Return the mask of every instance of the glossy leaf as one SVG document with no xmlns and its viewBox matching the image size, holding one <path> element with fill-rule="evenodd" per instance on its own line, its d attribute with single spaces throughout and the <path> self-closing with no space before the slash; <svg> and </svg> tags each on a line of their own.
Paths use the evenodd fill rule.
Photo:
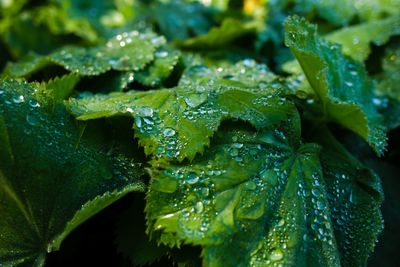
<svg viewBox="0 0 400 267">
<path fill-rule="evenodd" d="M 332 152 L 322 150 L 323 169 L 319 160 L 319 146 L 312 144 L 300 144 L 299 134 L 288 130 L 300 126 L 288 121 L 276 127 L 256 133 L 245 130 L 223 130 L 217 134 L 210 147 L 203 156 L 199 156 L 191 163 L 175 164 L 154 161 L 151 170 L 152 182 L 149 189 L 146 208 L 149 232 L 162 243 L 172 246 L 184 243 L 203 245 L 203 264 L 207 266 L 306 266 L 363 266 L 382 226 L 379 208 L 382 199 L 379 179 L 355 160 L 340 150 Z"/>
<path fill-rule="evenodd" d="M 175 66 L 178 64 L 180 57 L 180 51 L 162 47 L 155 53 L 155 58 L 151 65 L 148 65 L 148 67 L 141 71 L 136 73 L 134 77 L 138 82 L 144 85 L 153 87 L 160 86 L 162 82 L 170 76 L 173 71 Z"/>
<path fill-rule="evenodd" d="M 36 88 L 30 84 L 12 81 L 0 81 L 0 211 L 2 218 L 0 222 L 0 263 L 5 266 L 43 266 L 46 253 L 58 249 L 63 239 L 80 224 L 113 202 L 132 191 L 143 191 L 144 185 L 140 178 L 142 172 L 139 165 L 121 155 L 106 155 L 106 145 L 85 134 L 84 137 L 76 124 L 66 112 L 62 105 L 50 106 L 34 96 Z"/>
<path fill-rule="evenodd" d="M 383 199 L 383 194 L 380 179 L 375 172 L 367 168 L 346 150 L 333 136 L 327 129 L 321 129 L 315 139 L 323 148 L 321 154 L 321 162 L 328 192 L 330 192 L 329 198 L 329 204 L 332 208 L 331 212 L 336 240 L 341 257 L 342 266 L 366 266 L 368 257 L 374 249 L 377 238 L 383 227 L 383 222 L 380 209 Z"/>
<path fill-rule="evenodd" d="M 113 93 L 108 95 L 97 95 L 80 99 L 71 99 L 68 106 L 70 111 L 80 120 L 88 120 L 119 115 L 133 117 L 135 121 L 136 136 L 144 147 L 146 154 L 152 154 L 158 157 L 182 160 L 186 158 L 193 159 L 196 153 L 203 152 L 205 146 L 209 144 L 209 139 L 218 128 L 222 120 L 233 118 L 249 122 L 257 128 L 261 128 L 280 121 L 293 113 L 293 104 L 283 98 L 280 93 L 271 88 L 267 88 L 263 91 L 258 88 L 253 89 L 259 94 L 252 93 L 250 89 L 232 86 L 218 86 L 189 85 L 182 87 L 144 92 Z"/>
<path fill-rule="evenodd" d="M 77 47 L 68 47 L 62 48 L 47 56 L 29 55 L 23 62 L 9 64 L 5 72 L 8 77 L 23 77 L 38 71 L 49 64 L 55 64 L 61 66 L 67 70 L 82 76 L 90 76 L 102 74 L 112 69 L 122 71 L 137 71 L 144 68 L 147 64 L 153 61 L 156 48 L 165 43 L 165 39 L 152 33 L 141 33 L 135 31 L 131 32 L 125 32 L 118 35 L 109 40 L 106 45 L 101 45 L 89 48 Z"/>
<path fill-rule="evenodd" d="M 326 120 L 335 122 L 353 131 L 363 138 L 374 148 L 379 156 L 384 152 L 386 144 L 385 130 L 381 116 L 377 111 L 371 100 L 373 95 L 373 85 L 363 66 L 347 58 L 341 54 L 340 47 L 326 42 L 318 36 L 316 26 L 310 24 L 304 19 L 295 16 L 288 19 L 285 24 L 286 32 L 286 43 L 294 54 L 301 66 L 306 76 L 309 83 L 316 94 L 321 105 L 321 112 Z"/>
</svg>

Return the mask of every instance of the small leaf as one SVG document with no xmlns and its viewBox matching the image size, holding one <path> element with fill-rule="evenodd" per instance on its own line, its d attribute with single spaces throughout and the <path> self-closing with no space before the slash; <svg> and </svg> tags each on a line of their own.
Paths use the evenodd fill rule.
<svg viewBox="0 0 400 267">
<path fill-rule="evenodd" d="M 212 28 L 207 34 L 202 35 L 189 39 L 182 41 L 178 41 L 176 42 L 179 47 L 189 49 L 203 49 L 222 48 L 227 45 L 234 41 L 238 38 L 250 33 L 254 33 L 257 29 L 257 25 L 252 22 L 244 23 L 241 21 L 229 18 L 223 21 L 221 26 Z"/>
<path fill-rule="evenodd" d="M 170 76 L 173 71 L 175 66 L 178 64 L 180 57 L 180 53 L 178 50 L 174 50 L 166 47 L 161 47 L 155 54 L 155 60 L 143 70 L 136 73 L 134 76 L 137 81 L 143 85 L 155 87 L 160 86 L 162 82 Z"/>
<path fill-rule="evenodd" d="M 165 43 L 165 39 L 152 33 L 140 33 L 136 31 L 125 32 L 118 35 L 109 40 L 106 45 L 101 45 L 89 48 L 77 47 L 65 47 L 58 50 L 47 56 L 31 55 L 21 63 L 13 63 L 9 64 L 5 72 L 8 77 L 23 77 L 38 71 L 49 64 L 54 64 L 62 66 L 67 70 L 81 76 L 90 76 L 102 74 L 112 69 L 122 71 L 137 71 L 143 68 L 154 59 L 154 54 L 157 48 Z"/>
<path fill-rule="evenodd" d="M 326 119 L 340 124 L 345 127 L 355 132 L 370 144 L 374 148 L 378 155 L 382 155 L 385 150 L 386 144 L 385 129 L 382 122 L 382 117 L 377 111 L 371 100 L 373 96 L 373 85 L 363 66 L 345 57 L 341 54 L 340 47 L 326 42 L 318 36 L 316 26 L 310 24 L 304 19 L 295 16 L 290 18 L 285 22 L 286 34 L 285 41 L 295 55 L 303 70 L 309 83 L 317 96 L 322 106 L 321 112 Z"/>
<path fill-rule="evenodd" d="M 380 20 L 376 20 L 353 26 L 340 29 L 325 36 L 328 41 L 337 43 L 342 45 L 342 50 L 344 54 L 354 59 L 362 62 L 362 61 L 366 60 L 371 51 L 370 50 L 370 43 L 381 46 L 387 42 L 391 36 L 400 35 L 400 16 L 392 17 Z"/>
</svg>

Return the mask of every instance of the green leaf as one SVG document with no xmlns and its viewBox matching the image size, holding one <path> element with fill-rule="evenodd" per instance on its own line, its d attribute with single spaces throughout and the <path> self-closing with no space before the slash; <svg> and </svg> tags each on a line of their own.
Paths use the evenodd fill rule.
<svg viewBox="0 0 400 267">
<path fill-rule="evenodd" d="M 155 60 L 148 67 L 141 71 L 137 72 L 134 78 L 140 83 L 144 85 L 153 87 L 160 86 L 162 82 L 170 76 L 174 69 L 174 68 L 178 63 L 180 58 L 180 54 L 181 54 L 178 50 L 174 50 L 167 47 L 161 47 L 155 54 Z"/>
<path fill-rule="evenodd" d="M 399 73 L 400 65 L 400 46 L 396 47 L 391 47 L 385 51 L 385 55 L 382 62 L 382 66 L 383 70 L 382 75 L 378 79 L 378 85 L 376 89 L 377 94 L 383 96 L 387 96 L 400 102 L 400 90 L 399 86 L 400 82 L 400 77 Z"/>
<path fill-rule="evenodd" d="M 234 19 L 228 18 L 222 22 L 221 26 L 212 28 L 207 34 L 202 35 L 189 39 L 182 41 L 176 42 L 179 47 L 187 49 L 203 49 L 222 48 L 228 45 L 234 41 L 238 38 L 246 35 L 250 33 L 254 33 L 257 28 L 257 24 L 253 22 L 249 22 L 245 23 L 241 21 Z"/>
<path fill-rule="evenodd" d="M 78 47 L 65 47 L 58 50 L 47 56 L 40 56 L 32 54 L 20 63 L 12 63 L 8 65 L 4 75 L 11 77 L 23 77 L 38 71 L 50 64 L 55 64 L 61 66 L 67 70 L 82 76 L 90 76 L 102 74 L 112 69 L 122 71 L 138 71 L 143 68 L 154 59 L 154 55 L 157 48 L 165 43 L 165 39 L 152 33 L 140 33 L 136 31 L 122 33 L 110 39 L 106 44 L 88 48 Z"/>
<path fill-rule="evenodd" d="M 379 179 L 347 154 L 342 155 L 340 150 L 334 157 L 323 149 L 323 170 L 319 160 L 319 146 L 312 144 L 300 144 L 300 137 L 298 131 L 289 132 L 291 128 L 299 128 L 298 124 L 288 120 L 280 125 L 256 133 L 242 129 L 238 130 L 224 129 L 217 133 L 209 149 L 201 156 L 196 157 L 193 162 L 180 164 L 154 161 L 150 172 L 152 180 L 148 193 L 146 210 L 148 222 L 148 231 L 161 242 L 171 246 L 187 243 L 203 246 L 203 265 L 208 266 L 299 266 L 365 266 L 365 262 L 382 227 L 379 206 L 382 200 Z"/>
<path fill-rule="evenodd" d="M 380 209 L 383 198 L 383 194 L 379 177 L 374 172 L 363 165 L 340 144 L 327 129 L 320 129 L 314 139 L 323 146 L 321 154 L 321 162 L 328 192 L 330 192 L 329 204 L 333 208 L 331 213 L 333 220 L 336 239 L 341 257 L 342 266 L 366 266 L 368 257 L 374 249 L 377 237 L 383 228 L 383 222 Z"/>
<path fill-rule="evenodd" d="M 353 26 L 340 29 L 325 36 L 328 41 L 340 44 L 342 45 L 342 50 L 344 54 L 356 60 L 361 61 L 366 60 L 371 51 L 370 50 L 370 43 L 374 43 L 376 45 L 382 45 L 386 43 L 392 35 L 400 35 L 400 16 L 396 16 L 380 20 L 376 20 Z"/>
<path fill-rule="evenodd" d="M 0 263 L 5 266 L 43 266 L 46 253 L 58 249 L 63 239 L 80 224 L 116 200 L 133 191 L 143 191 L 144 185 L 140 178 L 142 171 L 138 164 L 121 155 L 107 154 L 107 146 L 89 133 L 82 134 L 75 122 L 67 113 L 62 105 L 48 106 L 46 102 L 36 98 L 34 94 L 37 89 L 31 84 L 12 81 L 0 81 L 0 213 L 3 217 L 0 221 Z"/>
<path fill-rule="evenodd" d="M 364 0 L 361 2 L 357 1 L 337 0 L 326 0 L 322 1 L 306 0 L 282 0 L 272 4 L 274 6 L 278 6 L 278 10 L 284 8 L 289 9 L 287 14 L 299 14 L 310 17 L 315 16 L 315 12 L 321 18 L 326 20 L 333 25 L 347 25 L 351 23 L 356 19 L 362 21 L 370 21 L 384 18 L 388 16 L 393 16 L 398 15 L 398 11 L 400 8 L 400 0 Z"/>
<path fill-rule="evenodd" d="M 399 73 L 400 65 L 400 48 L 397 46 L 387 48 L 382 64 L 383 72 L 376 77 L 377 81 L 376 91 L 377 97 L 373 98 L 374 103 L 380 110 L 384 117 L 386 124 L 389 129 L 394 129 L 400 126 L 400 87 L 399 89 L 400 79 Z"/>
<path fill-rule="evenodd" d="M 176 39 L 183 40 L 197 35 L 206 34 L 211 26 L 211 16 L 213 12 L 210 9 L 199 3 L 189 3 L 182 1 L 171 1 L 155 4 L 151 9 L 151 14 L 162 34 L 167 37 L 168 40 L 174 40 Z"/>
<path fill-rule="evenodd" d="M 71 95 L 76 85 L 80 79 L 76 74 L 72 73 L 71 74 L 65 75 L 61 77 L 57 77 L 47 82 L 42 83 L 38 84 L 37 97 L 43 98 L 43 101 L 49 101 L 53 103 L 57 103 L 61 102 Z"/>
<path fill-rule="evenodd" d="M 332 121 L 337 123 L 355 132 L 365 140 L 374 148 L 378 155 L 382 155 L 386 146 L 385 126 L 384 128 L 381 115 L 377 111 L 371 100 L 373 96 L 373 85 L 363 66 L 343 56 L 340 50 L 340 46 L 330 44 L 326 42 L 318 36 L 316 26 L 310 24 L 304 19 L 295 16 L 290 18 L 285 22 L 286 34 L 285 41 L 298 60 L 306 76 L 308 81 L 318 98 L 321 105 L 321 113 L 325 120 Z"/>
<path fill-rule="evenodd" d="M 203 152 L 205 146 L 209 144 L 209 139 L 218 128 L 222 120 L 234 118 L 249 122 L 258 129 L 278 122 L 292 115 L 294 111 L 294 105 L 282 97 L 280 93 L 272 88 L 246 88 L 240 83 L 236 86 L 228 80 L 221 80 L 219 86 L 217 82 L 207 85 L 187 85 L 174 88 L 143 92 L 113 93 L 106 95 L 97 95 L 80 99 L 70 99 L 68 106 L 70 111 L 80 120 L 87 120 L 115 116 L 129 116 L 135 119 L 135 135 L 139 138 L 140 144 L 144 146 L 146 154 L 152 154 L 158 157 L 182 160 L 186 158 L 193 159 L 196 153 Z"/>
<path fill-rule="evenodd" d="M 264 90 L 270 87 L 278 89 L 279 85 L 277 76 L 270 71 L 266 65 L 256 63 L 256 61 L 251 59 L 246 59 L 235 64 L 226 63 L 210 68 L 208 68 L 203 65 L 196 64 L 186 69 L 183 74 L 179 82 L 179 86 L 185 87 L 186 86 L 190 86 L 194 84 L 207 87 L 208 84 L 213 84 L 217 79 L 225 85 L 232 85 L 245 88 L 258 88 Z"/>
<path fill-rule="evenodd" d="M 10 18 L 3 37 L 4 41 L 15 56 L 21 56 L 26 54 L 27 52 L 32 51 L 43 54 L 49 53 L 51 51 L 64 45 L 78 43 L 87 43 L 92 44 L 98 42 L 98 36 L 96 32 L 86 20 L 70 18 L 62 9 L 53 5 L 47 5 L 21 12 L 14 17 Z M 66 37 L 69 38 L 65 41 Z"/>
</svg>

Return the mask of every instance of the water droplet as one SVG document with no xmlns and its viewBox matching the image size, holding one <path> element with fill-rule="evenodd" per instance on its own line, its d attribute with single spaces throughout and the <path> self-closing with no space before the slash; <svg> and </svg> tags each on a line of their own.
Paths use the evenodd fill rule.
<svg viewBox="0 0 400 267">
<path fill-rule="evenodd" d="M 136 126 L 139 128 L 143 127 L 142 126 L 142 119 L 140 117 L 136 117 L 134 118 Z"/>
<path fill-rule="evenodd" d="M 40 107 L 40 104 L 35 100 L 31 100 L 33 99 L 29 100 L 29 105 L 33 108 Z"/>
<path fill-rule="evenodd" d="M 312 189 L 312 193 L 311 191 L 312 195 L 315 195 L 313 196 L 317 197 L 321 194 L 319 190 L 317 189 Z"/>
<path fill-rule="evenodd" d="M 190 184 L 194 184 L 198 182 L 199 180 L 199 179 L 198 175 L 192 172 L 191 172 L 185 177 L 185 181 Z"/>
<path fill-rule="evenodd" d="M 204 204 L 200 201 L 195 204 L 195 209 L 196 213 L 202 213 L 204 209 Z"/>
<path fill-rule="evenodd" d="M 175 135 L 176 133 L 177 132 L 173 129 L 171 128 L 167 128 L 163 131 L 163 135 L 166 137 L 170 137 Z"/>
<path fill-rule="evenodd" d="M 26 120 L 29 125 L 33 126 L 37 125 L 38 121 L 35 115 L 28 113 L 26 116 Z"/>
<path fill-rule="evenodd" d="M 207 99 L 208 98 L 206 94 L 192 94 L 184 98 L 186 104 L 191 107 L 194 108 L 199 106 L 204 103 Z"/>
<path fill-rule="evenodd" d="M 146 117 L 150 117 L 153 116 L 153 112 L 154 112 L 152 108 L 147 106 L 143 106 L 143 107 L 138 108 L 138 111 L 139 115 Z"/>
<path fill-rule="evenodd" d="M 345 83 L 348 87 L 352 87 L 353 85 L 353 83 L 349 81 L 345 81 Z"/>
<path fill-rule="evenodd" d="M 239 149 L 243 147 L 243 144 L 241 143 L 235 143 L 231 145 L 233 146 L 232 147 Z"/>
<path fill-rule="evenodd" d="M 166 51 L 159 51 L 155 53 L 155 56 L 158 58 L 164 58 L 168 56 L 168 52 Z"/>
<path fill-rule="evenodd" d="M 21 96 L 17 96 L 12 99 L 14 103 L 20 104 L 18 103 L 23 103 L 25 100 L 23 95 L 19 95 Z"/>
<path fill-rule="evenodd" d="M 209 194 L 209 190 L 210 192 L 209 188 L 206 187 L 202 189 L 201 192 L 204 197 L 207 197 Z"/>
<path fill-rule="evenodd" d="M 281 250 L 280 249 L 276 249 L 272 251 L 270 257 L 271 260 L 274 261 L 278 261 L 282 259 L 283 259 L 283 254 Z"/>
</svg>

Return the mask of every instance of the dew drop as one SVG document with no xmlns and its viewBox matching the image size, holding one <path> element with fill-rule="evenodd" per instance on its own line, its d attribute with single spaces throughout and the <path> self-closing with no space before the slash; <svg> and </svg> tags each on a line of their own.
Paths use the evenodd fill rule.
<svg viewBox="0 0 400 267">
<path fill-rule="evenodd" d="M 22 95 L 18 96 L 17 96 L 12 99 L 14 103 L 18 103 L 17 104 L 25 102 L 24 96 Z"/>
<path fill-rule="evenodd" d="M 176 133 L 177 132 L 173 129 L 171 128 L 167 128 L 163 131 L 163 135 L 166 137 L 170 137 L 175 135 Z"/>
<path fill-rule="evenodd" d="M 276 249 L 274 250 L 273 250 L 270 256 L 270 259 L 273 261 L 278 261 L 282 259 L 283 259 L 283 254 L 281 250 L 280 249 Z"/>
<path fill-rule="evenodd" d="M 198 182 L 199 180 L 199 179 L 198 175 L 192 172 L 191 172 L 185 177 L 185 181 L 190 184 L 194 184 Z"/>
<path fill-rule="evenodd" d="M 29 101 L 29 105 L 33 108 L 40 107 L 40 104 L 36 101 L 32 99 L 30 100 Z"/>
<path fill-rule="evenodd" d="M 140 117 L 136 117 L 134 118 L 136 126 L 139 128 L 143 127 L 142 126 L 142 119 Z"/>
<path fill-rule="evenodd" d="M 208 98 L 206 94 L 192 94 L 184 98 L 186 104 L 191 107 L 194 108 L 199 106 L 204 103 L 207 99 Z"/>
<path fill-rule="evenodd" d="M 159 51 L 155 53 L 155 56 L 158 58 L 164 58 L 168 56 L 168 52 L 166 51 Z"/>
<path fill-rule="evenodd" d="M 26 116 L 26 120 L 29 125 L 33 126 L 37 125 L 38 121 L 35 115 L 28 113 Z"/>
<path fill-rule="evenodd" d="M 139 115 L 146 117 L 150 117 L 153 116 L 153 112 L 154 112 L 152 108 L 147 106 L 143 106 L 143 107 L 138 108 L 138 111 Z"/>
<path fill-rule="evenodd" d="M 195 204 L 195 209 L 196 213 L 202 213 L 204 209 L 204 204 L 200 201 Z"/>
</svg>

